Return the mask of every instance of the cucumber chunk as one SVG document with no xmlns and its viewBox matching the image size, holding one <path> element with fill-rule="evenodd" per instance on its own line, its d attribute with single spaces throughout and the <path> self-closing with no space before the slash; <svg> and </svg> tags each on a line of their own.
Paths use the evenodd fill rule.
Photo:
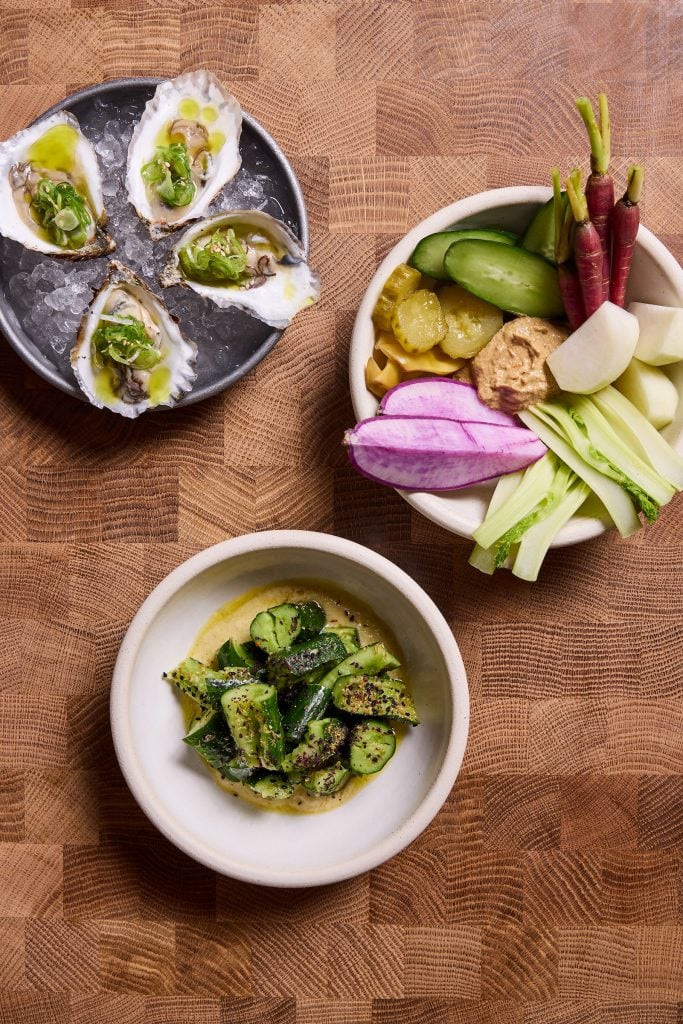
<svg viewBox="0 0 683 1024">
<path fill-rule="evenodd" d="M 200 757 L 212 767 L 218 770 L 223 774 L 226 767 L 234 758 L 236 749 L 223 715 L 220 710 L 211 709 L 193 721 L 188 732 L 183 741 L 194 749 Z"/>
<path fill-rule="evenodd" d="M 224 692 L 221 702 L 224 714 L 235 744 L 249 767 L 260 766 L 269 769 L 279 769 L 284 755 L 284 739 L 275 686 L 262 683 L 251 683 Z"/>
<path fill-rule="evenodd" d="M 346 647 L 339 637 L 331 633 L 321 633 L 315 638 L 292 646 L 272 655 L 269 659 L 267 670 L 269 681 L 279 687 L 287 686 L 298 678 L 307 674 L 342 661 L 347 655 Z"/>
<path fill-rule="evenodd" d="M 187 658 L 169 673 L 163 673 L 166 678 L 205 709 L 220 707 L 220 699 L 224 690 L 255 681 L 249 669 L 239 667 L 219 670 L 210 667 L 193 658 Z"/>
<path fill-rule="evenodd" d="M 281 773 L 274 773 L 270 772 L 248 780 L 246 783 L 250 789 L 264 799 L 276 801 L 288 799 L 294 793 L 294 786 L 291 780 Z"/>
<path fill-rule="evenodd" d="M 300 742 L 309 723 L 322 717 L 325 713 L 331 701 L 332 691 L 329 687 L 312 682 L 300 687 L 292 703 L 283 716 L 283 727 L 286 740 Z"/>
<path fill-rule="evenodd" d="M 333 626 L 327 625 L 323 631 L 324 634 L 334 634 L 341 640 L 345 648 L 346 654 L 351 654 L 360 649 L 360 638 L 359 631 L 356 627 L 350 626 Z"/>
<path fill-rule="evenodd" d="M 392 726 L 378 718 L 356 724 L 351 731 L 349 752 L 350 766 L 351 770 L 357 774 L 365 775 L 374 774 L 380 771 L 392 757 L 396 748 L 396 739 Z"/>
<path fill-rule="evenodd" d="M 409 260 L 409 264 L 428 276 L 438 280 L 449 280 L 449 275 L 444 268 L 444 260 L 447 250 L 453 243 L 467 239 L 481 239 L 493 241 L 506 245 L 514 246 L 517 240 L 516 236 L 507 232 L 483 228 L 481 229 L 466 229 L 438 232 L 427 236 L 418 243 Z"/>
<path fill-rule="evenodd" d="M 342 677 L 336 684 L 333 691 L 333 701 L 337 708 L 351 714 L 377 716 L 381 716 L 415 725 L 419 724 L 419 718 L 414 703 L 406 691 L 405 685 L 398 679 L 364 675 Z"/>
<path fill-rule="evenodd" d="M 331 718 L 314 720 L 307 726 L 303 742 L 296 747 L 287 755 L 282 765 L 285 771 L 298 770 L 308 772 L 324 767 L 337 759 L 348 737 L 348 729 L 339 719 Z"/>
<path fill-rule="evenodd" d="M 216 655 L 216 664 L 219 669 L 238 667 L 248 668 L 254 672 L 260 671 L 262 664 L 254 655 L 253 650 L 259 650 L 252 644 L 239 644 L 229 638 L 219 649 Z"/>
<path fill-rule="evenodd" d="M 330 795 L 340 790 L 346 785 L 352 774 L 349 768 L 339 761 L 325 768 L 319 769 L 304 777 L 302 784 L 306 791 L 319 796 Z"/>
<path fill-rule="evenodd" d="M 324 610 L 316 601 L 297 603 L 286 603 L 260 612 L 253 620 L 250 627 L 250 635 L 256 645 L 270 655 L 293 645 L 297 641 L 304 641 L 312 638 L 321 632 L 326 623 L 326 616 Z"/>
<path fill-rule="evenodd" d="M 331 690 L 340 677 L 359 674 L 374 675 L 400 667 L 400 663 L 396 657 L 388 651 L 384 643 L 379 642 L 362 647 L 348 656 L 325 675 L 319 683 Z"/>
<path fill-rule="evenodd" d="M 541 256 L 523 249 L 491 241 L 470 239 L 454 243 L 446 252 L 444 266 L 450 277 L 468 291 L 503 310 L 529 316 L 545 318 L 564 317 L 564 308 L 558 282 L 557 269 Z"/>
</svg>

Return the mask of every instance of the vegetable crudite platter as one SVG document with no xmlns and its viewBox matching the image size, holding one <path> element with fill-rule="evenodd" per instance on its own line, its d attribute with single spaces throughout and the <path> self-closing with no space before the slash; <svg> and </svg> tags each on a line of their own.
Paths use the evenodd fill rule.
<svg viewBox="0 0 683 1024">
<path fill-rule="evenodd" d="M 23 359 L 45 379 L 66 393 L 130 418 L 150 409 L 198 401 L 221 391 L 250 371 L 270 350 L 296 314 L 317 300 L 320 280 L 307 264 L 308 226 L 303 196 L 292 168 L 275 142 L 211 73 L 199 69 L 170 80 L 140 78 L 111 81 L 70 95 L 0 147 L 0 328 Z"/>
<path fill-rule="evenodd" d="M 273 531 L 242 536 L 207 549 L 179 566 L 153 591 L 137 613 L 122 643 L 112 682 L 111 723 L 117 756 L 131 791 L 153 823 L 186 853 L 219 872 L 249 881 L 280 886 L 309 886 L 358 875 L 396 854 L 424 829 L 449 794 L 462 762 L 468 727 L 468 690 L 463 664 L 453 634 L 433 602 L 411 578 L 386 559 L 355 543 L 328 535 L 299 531 Z"/>
<path fill-rule="evenodd" d="M 497 189 L 461 200 L 426 219 L 399 242 L 380 266 L 361 303 L 354 328 L 350 362 L 351 393 L 358 424 L 344 437 L 351 464 L 369 479 L 397 489 L 418 511 L 447 529 L 476 541 L 470 564 L 487 574 L 504 567 L 523 579 L 536 580 L 548 548 L 584 541 L 614 527 L 627 538 L 656 517 L 683 487 L 683 271 L 666 247 L 639 221 L 644 168 L 634 163 L 615 185 L 610 173 L 611 129 L 606 95 L 600 94 L 597 115 L 587 97 L 576 103 L 590 142 L 590 172 L 551 170 L 552 187 L 530 186 Z"/>
</svg>

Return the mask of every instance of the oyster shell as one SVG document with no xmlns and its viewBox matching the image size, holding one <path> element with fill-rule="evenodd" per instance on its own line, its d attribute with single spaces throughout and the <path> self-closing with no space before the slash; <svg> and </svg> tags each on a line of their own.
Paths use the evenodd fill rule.
<svg viewBox="0 0 683 1024">
<path fill-rule="evenodd" d="M 19 242 L 27 248 L 63 258 L 76 259 L 101 256 L 115 249 L 115 243 L 104 231 L 107 220 L 103 199 L 101 177 L 94 148 L 82 133 L 77 118 L 65 111 L 61 111 L 33 125 L 0 144 L 0 233 Z"/>
<path fill-rule="evenodd" d="M 309 267 L 303 247 L 286 225 L 262 211 L 235 210 L 216 214 L 201 221 L 187 229 L 170 252 L 168 264 L 159 279 L 163 287 L 178 285 L 186 286 L 223 308 L 236 307 L 279 329 L 287 327 L 298 312 L 314 303 L 320 292 L 320 277 Z M 226 262 L 221 256 L 235 256 L 232 266 L 233 272 L 240 272 L 232 279 L 219 277 Z M 214 245 L 220 262 L 213 265 L 210 254 Z"/>
<path fill-rule="evenodd" d="M 203 70 L 184 74 L 175 79 L 163 82 L 157 88 L 133 133 L 128 152 L 126 184 L 128 197 L 142 221 L 148 224 L 153 238 L 157 238 L 201 216 L 222 187 L 236 175 L 241 165 L 239 149 L 242 115 L 238 102 L 211 73 Z M 180 147 L 175 153 L 169 152 L 172 145 Z"/>
<path fill-rule="evenodd" d="M 176 322 L 163 303 L 129 268 L 114 260 L 109 263 L 107 276 L 82 318 L 75 344 L 71 352 L 71 363 L 78 383 L 91 403 L 129 418 L 134 418 L 150 408 L 160 405 L 170 406 L 191 389 L 195 378 L 196 345 L 183 337 Z M 111 345 L 111 330 L 133 330 L 132 341 Z M 110 331 L 105 339 L 101 328 Z M 117 358 L 110 356 L 113 349 Z"/>
</svg>

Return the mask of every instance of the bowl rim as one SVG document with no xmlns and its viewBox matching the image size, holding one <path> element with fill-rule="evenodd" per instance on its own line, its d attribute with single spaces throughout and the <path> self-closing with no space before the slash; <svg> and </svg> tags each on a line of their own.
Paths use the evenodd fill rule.
<svg viewBox="0 0 683 1024">
<path fill-rule="evenodd" d="M 470 217 L 496 207 L 548 202 L 553 190 L 546 185 L 522 185 L 491 189 L 470 195 L 439 209 L 415 225 L 396 243 L 378 266 L 364 293 L 354 321 L 349 356 L 349 381 L 352 405 L 357 422 L 375 415 L 378 401 L 366 388 L 364 376 L 365 364 L 373 348 L 367 344 L 372 328 L 371 313 L 386 276 L 398 263 L 406 260 L 417 243 L 427 234 L 446 229 Z M 398 494 L 425 517 L 450 532 L 472 540 L 472 519 L 461 512 L 458 501 L 446 501 L 441 492 L 407 492 L 396 489 Z M 560 531 L 551 544 L 552 548 L 562 547 L 596 538 L 612 528 L 598 517 L 573 517 Z M 674 256 L 650 230 L 641 224 L 636 241 L 656 262 L 664 267 L 683 295 L 683 270 Z M 673 443 L 676 450 L 683 454 L 683 434 Z M 466 498 L 470 488 L 463 488 L 457 497 Z"/>
<path fill-rule="evenodd" d="M 113 674 L 110 695 L 110 721 L 116 757 L 129 789 L 148 818 L 167 839 L 192 858 L 221 874 L 252 883 L 275 887 L 298 888 L 329 884 L 362 874 L 394 856 L 417 838 L 439 811 L 454 785 L 462 764 L 469 728 L 469 693 L 465 666 L 452 630 L 434 602 L 412 577 L 385 557 L 358 543 L 329 534 L 299 530 L 273 530 L 248 534 L 220 542 L 192 556 L 173 570 L 153 589 L 134 616 L 122 641 Z M 187 583 L 207 569 L 238 556 L 282 547 L 300 550 L 325 552 L 362 565 L 402 592 L 421 616 L 444 657 L 452 709 L 451 728 L 439 771 L 418 808 L 392 833 L 365 853 L 324 868 L 296 873 L 253 867 L 216 853 L 186 830 L 166 811 L 140 770 L 128 720 L 129 694 L 134 663 L 152 622 L 167 602 Z"/>
</svg>

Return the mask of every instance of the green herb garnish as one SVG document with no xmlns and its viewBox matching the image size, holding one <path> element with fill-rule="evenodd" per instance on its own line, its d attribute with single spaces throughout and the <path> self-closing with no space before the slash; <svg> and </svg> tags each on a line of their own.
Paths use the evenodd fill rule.
<svg viewBox="0 0 683 1024">
<path fill-rule="evenodd" d="M 175 142 L 163 147 L 158 147 L 153 158 L 142 167 L 141 173 L 144 181 L 154 189 L 160 199 L 167 205 L 174 207 L 187 206 L 195 196 L 196 188 L 192 175 L 188 150 L 185 142 Z"/>
<path fill-rule="evenodd" d="M 149 370 L 158 364 L 162 355 L 154 346 L 154 342 L 149 336 L 143 322 L 131 316 L 119 316 L 111 314 L 103 314 L 92 340 L 92 348 L 93 362 L 96 368 L 101 369 L 108 363 L 113 362 L 141 370 Z"/>
<path fill-rule="evenodd" d="M 178 255 L 180 266 L 185 277 L 202 282 L 236 282 L 243 276 L 247 266 L 247 254 L 245 246 L 237 237 L 233 228 L 227 228 L 213 233 L 210 237 L 204 236 L 181 249 Z"/>
<path fill-rule="evenodd" d="M 30 208 L 37 221 L 45 230 L 50 240 L 55 244 L 65 248 L 77 249 L 83 246 L 87 239 L 89 226 L 92 222 L 85 200 L 69 182 L 55 182 L 43 177 L 38 183 L 32 199 Z"/>
</svg>

